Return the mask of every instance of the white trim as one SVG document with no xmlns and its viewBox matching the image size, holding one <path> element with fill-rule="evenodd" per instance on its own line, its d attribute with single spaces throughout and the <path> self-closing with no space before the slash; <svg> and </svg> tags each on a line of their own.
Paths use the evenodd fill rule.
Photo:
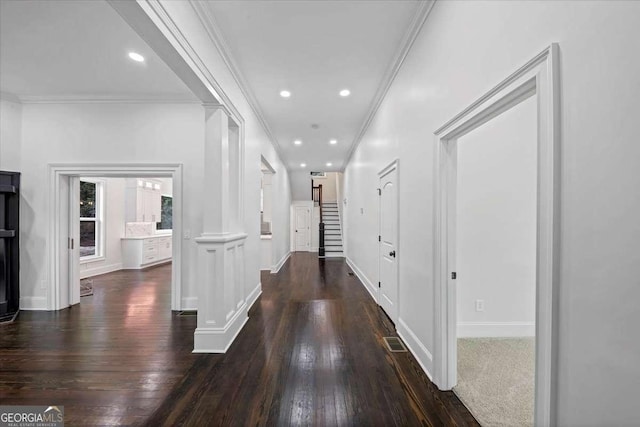
<svg viewBox="0 0 640 427">
<path fill-rule="evenodd" d="M 430 380 L 434 381 L 431 373 L 427 366 L 433 366 L 433 356 L 416 335 L 400 317 L 398 320 L 397 332 L 404 342 L 406 346 L 417 360 L 422 369 Z"/>
<path fill-rule="evenodd" d="M 31 310 L 36 311 L 44 311 L 48 310 L 47 303 L 47 298 L 45 297 L 21 296 L 19 300 L 19 304 L 20 310 L 31 311 Z"/>
<path fill-rule="evenodd" d="M 396 77 L 421 30 L 433 7 L 435 0 L 425 0 L 419 2 L 413 20 L 409 26 L 397 51 L 397 55 L 390 64 L 374 96 L 372 103 L 364 121 L 354 139 L 344 162 L 344 166 L 348 165 L 355 151 L 359 145 L 370 126 Z"/>
<path fill-rule="evenodd" d="M 184 64 L 190 69 L 189 78 L 195 77 L 206 89 L 205 93 L 194 93 L 203 103 L 214 104 L 224 107 L 238 125 L 244 124 L 244 119 L 204 62 L 176 24 L 159 0 L 141 0 L 133 5 L 113 0 L 107 1 L 135 30 L 140 25 L 134 25 L 138 18 L 132 8 L 139 7 L 155 25 L 182 60 Z M 161 58 L 167 62 L 168 58 Z M 179 77 L 183 77 L 178 73 Z"/>
<path fill-rule="evenodd" d="M 264 115 L 257 99 L 230 53 L 230 49 L 213 15 L 208 8 L 203 2 L 190 0 L 189 3 L 203 25 L 210 39 L 213 43 L 220 54 L 226 66 L 262 127 L 267 137 L 271 142 L 282 162 L 286 166 L 286 158 L 283 150 L 279 142 L 273 133 Z"/>
<path fill-rule="evenodd" d="M 436 350 L 434 354 L 435 382 L 441 390 L 450 390 L 456 383 L 456 294 L 455 281 L 449 279 L 449 273 L 455 270 L 455 222 L 452 216 L 455 211 L 456 149 L 456 139 L 531 96 L 536 98 L 538 106 L 538 166 L 536 308 L 536 374 L 534 419 L 537 426 L 551 426 L 556 424 L 557 380 L 557 298 L 559 275 L 560 178 L 559 174 L 560 134 L 560 100 L 558 58 L 558 44 L 552 44 L 499 84 L 435 132 L 436 142 L 434 161 L 434 259 L 434 341 Z"/>
<path fill-rule="evenodd" d="M 247 315 L 247 306 L 245 302 L 238 308 L 233 316 L 223 328 L 196 328 L 194 335 L 194 349 L 191 353 L 225 353 L 233 343 L 244 326 L 249 319 Z"/>
<path fill-rule="evenodd" d="M 200 101 L 194 97 L 178 96 L 175 97 L 142 95 L 115 95 L 93 94 L 80 94 L 76 95 L 21 95 L 17 98 L 21 104 L 200 104 Z"/>
<path fill-rule="evenodd" d="M 249 311 L 258 299 L 262 294 L 262 285 L 260 281 L 255 288 L 250 292 L 246 299 L 247 303 L 247 311 Z"/>
<path fill-rule="evenodd" d="M 80 279 L 83 279 L 105 274 L 123 269 L 123 263 L 114 263 L 116 264 L 105 265 L 88 269 L 80 270 Z"/>
<path fill-rule="evenodd" d="M 486 337 L 535 337 L 535 322 L 457 322 L 457 338 Z"/>
<path fill-rule="evenodd" d="M 285 264 L 290 257 L 291 255 L 291 251 L 288 251 L 280 260 L 280 261 L 271 268 L 271 274 L 275 274 L 279 272 L 280 270 Z"/>
<path fill-rule="evenodd" d="M 345 256 L 346 263 L 352 270 L 376 303 L 377 305 L 377 298 L 378 288 L 373 286 L 371 282 L 367 277 L 349 257 Z"/>
<path fill-rule="evenodd" d="M 68 164 L 49 164 L 49 230 L 48 243 L 50 275 L 47 310 L 59 310 L 68 307 L 68 298 L 63 298 L 63 294 L 69 294 L 69 282 L 60 277 L 61 273 L 59 266 L 59 245 L 52 243 L 61 241 L 66 236 L 60 236 L 60 221 L 58 207 L 60 181 L 62 176 L 105 177 L 125 177 L 129 176 L 144 177 L 170 176 L 173 180 L 174 216 L 174 225 L 172 237 L 173 257 L 171 310 L 182 310 L 182 247 L 183 209 L 183 164 L 166 164 L 162 163 L 154 164 L 97 164 L 93 163 L 81 164 L 70 163 Z"/>
<path fill-rule="evenodd" d="M 187 310 L 195 310 L 197 311 L 198 302 L 198 298 L 196 297 L 183 297 L 182 300 L 182 304 L 181 309 L 182 311 Z"/>
<path fill-rule="evenodd" d="M 204 234 L 201 236 L 194 239 L 195 242 L 202 243 L 228 243 L 247 238 L 247 234 L 243 233 L 225 233 L 223 234 Z"/>
<path fill-rule="evenodd" d="M 80 257 L 79 261 L 80 265 L 90 264 L 98 262 L 104 261 L 106 260 L 106 256 L 105 255 L 101 255 L 95 256 L 97 255 L 91 255 L 93 256 Z M 81 221 L 83 220 L 85 219 L 81 219 Z"/>
</svg>

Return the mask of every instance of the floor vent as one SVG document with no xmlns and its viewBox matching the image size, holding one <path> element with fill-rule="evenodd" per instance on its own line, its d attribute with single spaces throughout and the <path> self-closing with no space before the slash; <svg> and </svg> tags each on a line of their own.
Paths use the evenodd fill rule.
<svg viewBox="0 0 640 427">
<path fill-rule="evenodd" d="M 389 351 L 392 352 L 407 352 L 407 350 L 404 344 L 399 337 L 385 337 L 383 338 Z"/>
<path fill-rule="evenodd" d="M 197 310 L 183 310 L 185 311 L 180 311 L 178 314 L 178 316 L 196 316 L 197 314 Z"/>
</svg>

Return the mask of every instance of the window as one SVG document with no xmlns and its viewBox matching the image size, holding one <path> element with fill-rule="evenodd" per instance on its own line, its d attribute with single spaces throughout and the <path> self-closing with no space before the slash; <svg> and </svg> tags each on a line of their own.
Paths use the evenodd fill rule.
<svg viewBox="0 0 640 427">
<path fill-rule="evenodd" d="M 161 221 L 157 223 L 157 230 L 172 230 L 172 197 L 163 195 L 161 198 Z"/>
<path fill-rule="evenodd" d="M 80 184 L 80 257 L 81 261 L 89 260 L 103 256 L 103 239 L 102 235 L 103 223 L 102 219 L 103 201 L 103 183 L 96 181 L 86 181 L 81 179 Z"/>
</svg>

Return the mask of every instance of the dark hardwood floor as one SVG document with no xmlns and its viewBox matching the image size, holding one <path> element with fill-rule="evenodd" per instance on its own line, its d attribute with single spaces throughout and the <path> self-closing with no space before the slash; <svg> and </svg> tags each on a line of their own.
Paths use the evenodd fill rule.
<svg viewBox="0 0 640 427">
<path fill-rule="evenodd" d="M 80 305 L 58 312 L 22 312 L 15 323 L 0 326 L 0 400 L 3 404 L 40 405 L 64 405 L 67 425 L 230 425 L 405 426 L 478 425 L 453 393 L 440 391 L 427 379 L 410 353 L 388 353 L 381 337 L 394 335 L 393 326 L 341 259 L 321 261 L 313 254 L 295 254 L 277 275 L 262 274 L 263 294 L 251 310 L 248 322 L 226 355 L 192 355 L 195 316 L 179 316 L 170 312 L 170 265 L 139 272 L 118 272 L 94 278 L 94 296 L 83 297 Z"/>
</svg>

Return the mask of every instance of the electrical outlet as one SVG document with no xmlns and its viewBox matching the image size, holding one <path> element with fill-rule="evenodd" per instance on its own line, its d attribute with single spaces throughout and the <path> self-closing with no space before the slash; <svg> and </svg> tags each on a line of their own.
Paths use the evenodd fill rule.
<svg viewBox="0 0 640 427">
<path fill-rule="evenodd" d="M 476 311 L 479 312 L 483 312 L 484 310 L 484 300 L 479 300 L 481 299 L 477 300 L 476 299 L 475 305 Z"/>
<path fill-rule="evenodd" d="M 361 215 L 365 214 L 364 213 L 364 209 L 362 208 L 360 208 Z"/>
<path fill-rule="evenodd" d="M 40 287 L 41 290 L 46 290 L 47 288 L 47 284 L 46 280 L 41 280 Z"/>
<path fill-rule="evenodd" d="M 185 229 L 183 233 L 183 236 L 185 240 L 187 240 L 191 238 L 191 233 L 189 229 Z"/>
</svg>

